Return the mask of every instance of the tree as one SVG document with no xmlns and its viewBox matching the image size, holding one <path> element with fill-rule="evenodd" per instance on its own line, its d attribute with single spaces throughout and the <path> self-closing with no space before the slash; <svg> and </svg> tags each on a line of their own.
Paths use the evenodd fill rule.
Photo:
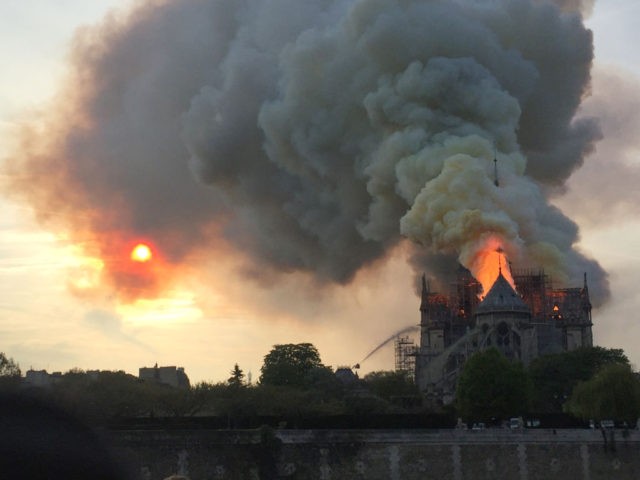
<svg viewBox="0 0 640 480">
<path fill-rule="evenodd" d="M 0 352 L 0 388 L 7 389 L 16 387 L 20 384 L 21 378 L 21 371 L 18 364 L 14 362 L 13 358 L 9 358 L 2 352 Z"/>
<path fill-rule="evenodd" d="M 14 362 L 13 358 L 9 358 L 2 352 L 0 352 L 0 377 L 21 377 L 21 371 L 18 364 Z"/>
<path fill-rule="evenodd" d="M 366 375 L 363 380 L 371 392 L 386 400 L 390 400 L 395 397 L 419 395 L 419 391 L 415 384 L 406 372 L 400 371 L 376 371 Z"/>
<path fill-rule="evenodd" d="M 136 377 L 121 371 L 101 371 L 95 377 L 82 373 L 75 374 L 85 376 L 84 391 L 79 392 L 81 408 L 87 410 L 86 414 L 94 421 L 104 421 L 117 418 L 132 417 L 148 414 L 152 407 L 155 399 L 151 391 L 145 383 Z M 68 372 L 65 377 L 69 376 L 72 372 Z"/>
<path fill-rule="evenodd" d="M 534 360 L 529 367 L 529 374 L 533 383 L 533 391 L 532 406 L 535 411 L 541 413 L 559 413 L 563 411 L 563 405 L 578 382 L 588 380 L 605 365 L 614 364 L 629 365 L 629 361 L 622 349 L 608 349 L 601 347 L 585 347 L 568 352 L 543 356 Z"/>
<path fill-rule="evenodd" d="M 244 378 L 245 376 L 243 372 L 239 367 L 236 362 L 233 369 L 230 373 L 231 373 L 231 377 L 227 381 L 228 385 L 233 388 L 241 388 L 244 384 Z"/>
<path fill-rule="evenodd" d="M 580 418 L 598 420 L 609 419 L 624 420 L 634 424 L 640 413 L 640 382 L 636 377 L 629 366 L 621 363 L 612 363 L 601 368 L 590 380 L 578 383 L 574 389 L 566 405 L 566 411 Z"/>
<path fill-rule="evenodd" d="M 147 414 L 154 409 L 155 397 L 150 387 L 136 377 L 121 371 L 103 371 L 91 375 L 76 368 L 64 373 L 45 394 L 53 399 L 56 404 L 90 424 L 102 424 L 113 419 L 137 416 Z"/>
<path fill-rule="evenodd" d="M 265 385 L 306 387 L 309 383 L 309 377 L 312 371 L 316 368 L 327 368 L 322 365 L 319 353 L 315 346 L 309 343 L 302 343 L 300 344 L 291 344 L 275 345 L 265 357 L 261 370 L 260 383 Z"/>
<path fill-rule="evenodd" d="M 494 347 L 485 351 L 476 353 L 466 363 L 459 378 L 456 396 L 456 404 L 458 412 L 462 417 L 471 419 L 488 421 L 492 418 L 504 418 L 525 413 L 528 408 L 531 389 L 531 382 L 524 369 L 520 363 L 511 362 Z"/>
</svg>

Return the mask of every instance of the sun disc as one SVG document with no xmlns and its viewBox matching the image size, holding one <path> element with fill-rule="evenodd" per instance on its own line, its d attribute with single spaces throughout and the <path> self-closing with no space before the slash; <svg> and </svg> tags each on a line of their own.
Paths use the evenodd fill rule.
<svg viewBox="0 0 640 480">
<path fill-rule="evenodd" d="M 146 262 L 152 259 L 152 254 L 151 250 L 148 245 L 143 244 L 137 244 L 133 249 L 131 253 L 131 260 L 138 262 Z"/>
</svg>

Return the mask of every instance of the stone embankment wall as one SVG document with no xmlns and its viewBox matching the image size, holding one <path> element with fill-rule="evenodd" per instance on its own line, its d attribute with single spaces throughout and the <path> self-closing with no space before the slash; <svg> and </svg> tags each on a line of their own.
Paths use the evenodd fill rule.
<svg viewBox="0 0 640 480">
<path fill-rule="evenodd" d="M 259 480 L 285 479 L 298 480 L 425 480 L 429 479 L 476 480 L 491 479 L 512 480 L 579 480 L 640 479 L 640 432 L 632 429 L 626 433 L 619 429 L 608 432 L 606 444 L 600 430 L 525 430 L 489 429 L 482 431 L 442 430 L 393 431 L 389 430 L 274 430 L 266 428 L 259 430 L 122 431 L 112 433 L 119 456 L 128 467 L 133 479 L 160 480 L 172 474 L 186 475 L 192 480 Z"/>
</svg>

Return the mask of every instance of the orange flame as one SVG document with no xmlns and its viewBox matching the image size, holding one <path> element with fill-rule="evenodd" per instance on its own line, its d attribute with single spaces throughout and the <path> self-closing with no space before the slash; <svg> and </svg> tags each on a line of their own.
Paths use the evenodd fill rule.
<svg viewBox="0 0 640 480">
<path fill-rule="evenodd" d="M 515 284 L 509 266 L 508 259 L 502 247 L 502 243 L 497 238 L 490 238 L 475 255 L 469 268 L 472 274 L 480 283 L 483 289 L 483 297 L 487 294 L 497 279 L 500 272 L 511 286 L 516 289 Z"/>
</svg>

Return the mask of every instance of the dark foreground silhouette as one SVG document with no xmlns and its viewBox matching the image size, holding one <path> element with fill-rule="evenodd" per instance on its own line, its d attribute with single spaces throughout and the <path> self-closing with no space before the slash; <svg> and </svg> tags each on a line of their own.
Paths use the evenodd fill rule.
<svg viewBox="0 0 640 480">
<path fill-rule="evenodd" d="M 0 469 L 3 478 L 33 480 L 81 479 L 104 480 L 126 479 L 127 477 L 117 464 L 107 447 L 95 432 L 70 415 L 53 406 L 35 398 L 16 394 L 5 394 L 0 396 Z"/>
</svg>

